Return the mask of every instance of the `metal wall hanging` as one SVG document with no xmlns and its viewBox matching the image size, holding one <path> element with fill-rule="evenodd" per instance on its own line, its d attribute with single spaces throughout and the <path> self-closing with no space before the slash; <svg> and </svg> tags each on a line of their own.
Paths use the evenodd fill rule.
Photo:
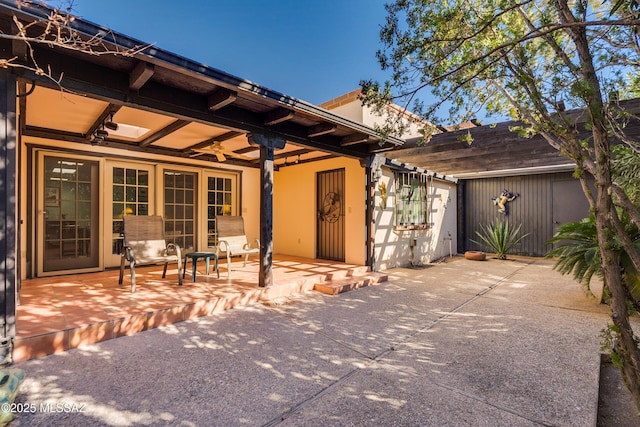
<svg viewBox="0 0 640 427">
<path fill-rule="evenodd" d="M 504 215 L 508 215 L 507 203 L 512 201 L 519 197 L 519 193 L 513 193 L 505 189 L 501 193 L 499 197 L 492 197 L 493 204 L 498 206 L 498 212 Z"/>
</svg>

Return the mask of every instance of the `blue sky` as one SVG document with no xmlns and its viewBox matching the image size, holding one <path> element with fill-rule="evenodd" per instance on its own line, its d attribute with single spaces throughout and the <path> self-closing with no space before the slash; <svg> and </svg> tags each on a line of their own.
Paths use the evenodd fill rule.
<svg viewBox="0 0 640 427">
<path fill-rule="evenodd" d="M 366 79 L 384 80 L 384 76 L 374 56 L 379 44 L 379 30 L 385 19 L 384 0 L 186 0 L 180 1 L 140 0 L 74 0 L 74 13 L 88 20 L 186 57 L 282 93 L 316 104 L 326 101 L 358 88 L 359 80 Z"/>
</svg>

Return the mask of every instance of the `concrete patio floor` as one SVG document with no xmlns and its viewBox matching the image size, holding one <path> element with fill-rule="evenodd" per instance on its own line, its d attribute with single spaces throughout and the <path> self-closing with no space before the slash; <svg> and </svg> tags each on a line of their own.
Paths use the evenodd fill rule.
<svg viewBox="0 0 640 427">
<path fill-rule="evenodd" d="M 609 308 L 586 296 L 577 282 L 554 271 L 550 260 L 521 258 L 479 262 L 458 257 L 422 268 L 389 270 L 389 282 L 336 295 L 306 292 L 194 319 L 16 364 L 27 375 L 15 402 L 40 405 L 66 402 L 81 407 L 82 411 L 55 413 L 41 410 L 16 414 L 15 426 L 130 426 L 137 425 L 242 426 L 367 426 L 596 426 L 600 354 L 600 330 L 607 325 Z"/>
<path fill-rule="evenodd" d="M 211 265 L 210 275 L 206 276 L 204 260 L 197 263 L 196 281 L 192 282 L 192 266 L 190 262 L 182 286 L 178 286 L 177 269 L 170 266 L 163 280 L 161 266 L 140 267 L 136 269 L 137 292 L 131 294 L 130 271 L 126 270 L 123 286 L 118 285 L 119 270 L 41 278 L 22 281 L 16 324 L 17 334 L 14 347 L 14 361 L 17 362 L 56 353 L 80 346 L 132 334 L 177 322 L 292 294 L 307 292 L 317 287 L 362 278 L 387 280 L 385 275 L 369 274 L 367 267 L 338 262 L 277 255 L 273 263 L 273 275 L 274 285 L 268 288 L 259 288 L 257 283 L 259 264 L 251 259 L 244 267 L 241 260 L 232 263 L 230 280 L 227 276 L 226 262 L 221 263 L 219 279 Z"/>
</svg>

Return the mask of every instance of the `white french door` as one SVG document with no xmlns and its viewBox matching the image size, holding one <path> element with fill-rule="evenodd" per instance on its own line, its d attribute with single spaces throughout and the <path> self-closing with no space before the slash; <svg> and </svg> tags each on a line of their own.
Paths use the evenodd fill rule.
<svg viewBox="0 0 640 427">
<path fill-rule="evenodd" d="M 105 267 L 112 267 L 119 266 L 120 262 L 123 243 L 123 215 L 154 215 L 154 183 L 155 166 L 141 163 L 131 163 L 119 161 L 107 161 L 105 179 L 107 183 L 105 187 L 105 227 L 104 240 Z"/>
<path fill-rule="evenodd" d="M 238 174 L 232 173 L 214 172 L 216 173 L 206 173 L 204 177 L 205 183 L 204 187 L 206 192 L 205 196 L 206 204 L 206 227 L 207 235 L 206 242 L 207 248 L 211 248 L 217 245 L 217 237 L 215 231 L 215 220 L 216 216 L 234 215 L 239 215 L 238 178 Z"/>
</svg>

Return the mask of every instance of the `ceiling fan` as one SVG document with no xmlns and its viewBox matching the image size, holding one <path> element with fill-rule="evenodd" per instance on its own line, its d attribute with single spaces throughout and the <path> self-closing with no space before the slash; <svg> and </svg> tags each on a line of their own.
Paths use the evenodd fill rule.
<svg viewBox="0 0 640 427">
<path fill-rule="evenodd" d="M 192 150 L 199 154 L 195 155 L 203 154 L 214 155 L 219 162 L 225 162 L 227 156 L 245 160 L 251 160 L 251 158 L 227 149 L 223 147 L 221 142 L 215 141 L 212 146 L 201 148 L 195 148 Z"/>
</svg>

